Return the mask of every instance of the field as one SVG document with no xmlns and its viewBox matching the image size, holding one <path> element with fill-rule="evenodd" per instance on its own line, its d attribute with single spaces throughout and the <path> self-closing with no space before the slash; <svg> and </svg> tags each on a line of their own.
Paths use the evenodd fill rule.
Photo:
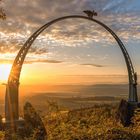
<svg viewBox="0 0 140 140">
<path fill-rule="evenodd" d="M 119 140 L 139 140 L 140 138 L 140 132 L 139 134 L 140 126 L 135 122 L 136 123 L 131 126 L 125 129 L 115 118 L 116 112 L 116 105 L 95 105 L 94 107 L 83 109 L 74 110 L 66 112 L 56 112 L 55 114 L 47 115 L 44 120 L 45 120 L 45 124 L 47 129 L 48 135 L 48 139 L 53 140 L 58 140 L 56 139 L 65 140 Z M 136 121 L 136 117 L 135 120 Z"/>
<path fill-rule="evenodd" d="M 33 96 L 23 97 L 21 104 L 22 106 L 26 101 L 30 101 L 40 115 L 43 121 L 47 131 L 48 140 L 140 140 L 140 114 L 137 110 L 132 120 L 133 124 L 129 127 L 123 127 L 120 123 L 116 118 L 116 114 L 119 102 L 122 98 L 127 99 L 127 85 L 117 85 L 119 86 L 111 85 L 112 86 L 106 85 L 97 85 L 95 86 L 72 86 L 72 88 L 69 86 L 65 87 L 65 86 L 58 89 L 58 87 L 54 88 L 59 92 L 38 93 Z M 36 140 L 36 129 L 31 137 L 24 140 Z M 13 136 L 13 140 L 21 140 L 17 135 Z M 0 140 L 2 140 L 4 134 L 2 131 L 0 134 Z M 22 107 L 20 110 L 22 116 Z M 105 89 L 106 93 L 102 94 Z M 111 93 L 112 90 L 112 95 Z"/>
<path fill-rule="evenodd" d="M 43 121 L 46 127 L 47 132 L 48 140 L 140 140 L 140 124 L 139 119 L 140 121 L 140 115 L 135 116 L 133 119 L 134 124 L 133 124 L 129 127 L 123 127 L 115 118 L 117 107 L 117 105 L 113 104 L 94 105 L 93 107 L 85 108 L 81 109 L 67 110 L 61 110 L 57 104 L 53 103 L 49 106 L 48 110 L 50 111 L 46 115 L 42 116 Z M 34 132 L 32 137 L 24 140 L 36 140 L 35 136 L 36 132 Z M 20 140 L 20 138 L 14 135 L 13 140 Z M 1 140 L 3 136 L 3 133 L 1 133 Z"/>
</svg>

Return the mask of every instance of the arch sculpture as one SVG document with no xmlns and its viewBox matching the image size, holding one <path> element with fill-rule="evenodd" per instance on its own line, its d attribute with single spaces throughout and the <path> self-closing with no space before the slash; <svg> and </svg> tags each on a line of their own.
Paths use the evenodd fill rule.
<svg viewBox="0 0 140 140">
<path fill-rule="evenodd" d="M 9 76 L 8 81 L 6 88 L 5 105 L 5 115 L 6 121 L 15 121 L 19 119 L 18 105 L 18 99 L 19 91 L 18 93 L 19 86 L 19 82 L 21 70 L 26 56 L 32 44 L 39 35 L 47 28 L 57 22 L 60 21 L 67 19 L 75 18 L 78 19 L 85 19 L 85 20 L 94 22 L 98 24 L 104 28 L 111 34 L 118 44 L 119 47 L 123 55 L 125 60 L 128 73 L 129 81 L 129 93 L 128 102 L 132 103 L 137 104 L 138 100 L 137 93 L 137 77 L 133 67 L 132 62 L 128 53 L 124 45 L 120 39 L 116 34 L 114 31 L 113 31 L 106 25 L 100 21 L 96 19 L 80 15 L 69 15 L 71 16 L 66 16 L 55 19 L 49 22 L 41 27 L 29 37 L 29 38 L 22 47 L 18 53 L 16 57 L 12 66 L 11 71 Z"/>
</svg>

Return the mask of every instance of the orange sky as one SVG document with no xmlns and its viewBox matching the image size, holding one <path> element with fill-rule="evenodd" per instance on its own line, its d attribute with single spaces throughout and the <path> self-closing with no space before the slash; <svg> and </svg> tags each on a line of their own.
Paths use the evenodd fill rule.
<svg viewBox="0 0 140 140">
<path fill-rule="evenodd" d="M 60 22 L 52 26 L 39 36 L 32 45 L 26 58 L 26 63 L 23 67 L 20 80 L 21 86 L 30 85 L 31 88 L 25 88 L 26 90 L 33 91 L 37 89 L 45 91 L 46 85 L 65 84 L 86 84 L 109 83 L 123 83 L 128 81 L 127 77 L 124 78 L 120 77 L 115 77 L 115 79 L 109 76 L 106 77 L 101 75 L 127 75 L 127 71 L 125 61 L 121 51 L 118 45 L 108 32 L 97 24 L 78 19 L 73 19 Z M 46 0 L 38 1 L 30 1 L 30 4 L 27 0 L 23 1 L 15 0 L 14 6 L 11 0 L 4 1 L 3 7 L 6 11 L 7 19 L 0 22 L 0 83 L 6 83 L 10 70 L 11 65 L 19 50 L 30 36 L 40 27 L 44 24 L 52 20 L 61 16 L 72 15 L 72 14 L 85 15 L 82 11 L 88 9 L 95 9 L 98 13 L 97 20 L 101 21 L 111 28 L 121 39 L 129 53 L 133 63 L 136 72 L 140 75 L 140 58 L 139 54 L 140 50 L 140 35 L 139 28 L 140 22 L 139 6 L 140 2 L 128 2 L 124 5 L 119 4 L 120 8 L 118 10 L 117 1 L 110 4 L 110 1 L 104 0 L 102 4 L 97 2 L 95 7 L 92 0 L 86 1 L 79 1 L 72 0 L 68 2 L 66 1 L 50 1 Z M 0 86 L 0 90 L 4 91 L 4 86 Z M 93 76 L 98 75 L 100 76 Z"/>
<path fill-rule="evenodd" d="M 24 64 L 22 69 L 21 74 L 20 80 L 21 84 L 26 85 L 34 85 L 55 84 L 66 84 L 85 83 L 92 83 L 105 82 L 103 83 L 109 82 L 107 81 L 111 79 L 99 79 L 95 77 L 90 77 L 90 75 L 109 75 L 114 73 L 116 75 L 122 75 L 128 71 L 124 70 L 120 69 L 122 68 L 117 67 L 113 69 L 109 69 L 109 67 L 105 67 L 99 68 L 101 67 L 86 66 L 74 64 L 60 63 L 62 64 L 51 64 L 45 63 L 47 64 L 41 63 L 35 63 L 33 64 Z M 11 64 L 0 64 L 0 82 L 2 83 L 6 83 L 8 77 L 9 71 L 10 73 Z M 87 75 L 86 79 L 84 76 L 86 76 Z"/>
</svg>

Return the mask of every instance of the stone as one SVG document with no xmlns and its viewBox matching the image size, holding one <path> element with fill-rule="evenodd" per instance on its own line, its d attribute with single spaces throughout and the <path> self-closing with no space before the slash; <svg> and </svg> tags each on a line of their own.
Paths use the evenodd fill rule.
<svg viewBox="0 0 140 140">
<path fill-rule="evenodd" d="M 119 122 L 121 122 L 124 127 L 125 125 L 125 127 L 130 125 L 131 123 L 131 119 L 134 113 L 134 105 L 130 103 L 123 99 L 120 101 L 120 102 L 116 115 L 116 119 L 119 120 L 121 121 Z"/>
<path fill-rule="evenodd" d="M 26 134 L 29 136 L 34 133 L 35 136 L 37 140 L 46 140 L 47 134 L 45 127 L 41 118 L 37 112 L 36 111 L 34 107 L 28 102 L 27 102 L 24 107 L 24 113 L 25 125 L 25 129 L 27 130 Z"/>
</svg>

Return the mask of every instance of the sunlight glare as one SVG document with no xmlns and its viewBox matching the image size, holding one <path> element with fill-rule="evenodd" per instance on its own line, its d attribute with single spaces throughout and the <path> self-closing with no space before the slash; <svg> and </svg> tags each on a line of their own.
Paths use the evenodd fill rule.
<svg viewBox="0 0 140 140">
<path fill-rule="evenodd" d="M 5 82 L 9 79 L 8 78 L 11 68 L 11 64 L 0 64 L 0 80 L 1 82 Z"/>
</svg>

